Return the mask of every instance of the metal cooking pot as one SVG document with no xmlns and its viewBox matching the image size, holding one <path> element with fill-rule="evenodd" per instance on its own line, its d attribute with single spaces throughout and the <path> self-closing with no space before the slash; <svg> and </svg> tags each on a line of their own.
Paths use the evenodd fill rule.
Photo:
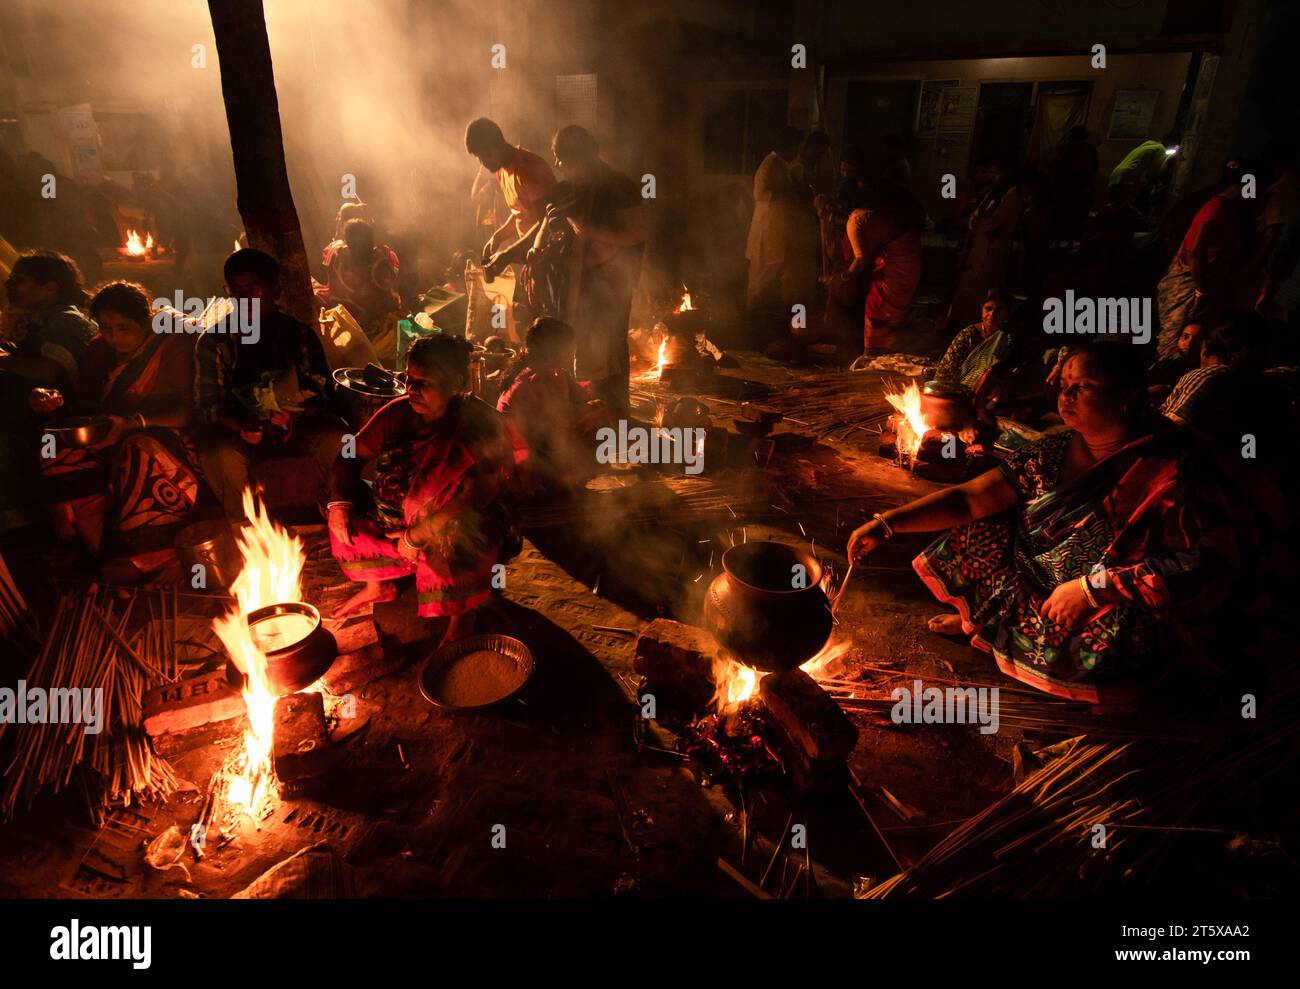
<svg viewBox="0 0 1300 989">
<path fill-rule="evenodd" d="M 277 696 L 299 691 L 315 682 L 328 671 L 337 656 L 337 644 L 332 634 L 322 625 L 319 610 L 305 602 L 286 602 L 257 609 L 247 616 L 247 625 L 267 659 L 267 676 L 273 691 Z M 277 622 L 285 619 L 300 626 L 304 634 L 277 635 L 272 631 Z M 242 686 L 245 679 L 232 659 L 227 661 L 227 680 L 237 686 Z M 288 640 L 280 646 L 281 639 Z"/>
<path fill-rule="evenodd" d="M 809 550 L 777 542 L 753 541 L 732 547 L 722 555 L 723 572 L 712 581 L 705 596 L 703 626 L 740 662 L 763 671 L 776 672 L 797 668 L 817 653 L 827 642 L 833 625 L 829 602 L 821 586 L 823 567 Z"/>
<path fill-rule="evenodd" d="M 70 417 L 53 420 L 46 425 L 43 432 L 54 437 L 56 447 L 78 448 L 92 446 L 104 440 L 112 430 L 112 419 L 104 414 L 80 417 Z"/>
<path fill-rule="evenodd" d="M 951 432 L 957 432 L 973 424 L 975 417 L 975 412 L 971 393 L 962 384 L 933 380 L 924 384 L 921 389 L 921 414 L 931 428 Z"/>
<path fill-rule="evenodd" d="M 242 558 L 238 549 L 232 525 L 224 520 L 208 520 L 194 523 L 184 528 L 177 536 L 175 545 L 185 572 L 193 576 L 196 564 L 204 567 L 204 589 L 226 590 L 242 569 Z"/>
</svg>

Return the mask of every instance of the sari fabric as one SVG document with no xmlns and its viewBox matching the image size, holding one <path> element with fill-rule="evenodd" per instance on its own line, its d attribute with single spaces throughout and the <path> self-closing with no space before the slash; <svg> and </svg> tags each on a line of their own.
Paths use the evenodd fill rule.
<svg viewBox="0 0 1300 989">
<path fill-rule="evenodd" d="M 384 581 L 415 575 L 419 614 L 425 618 L 463 614 L 488 602 L 493 566 L 497 563 L 510 523 L 499 500 L 483 509 L 461 508 L 451 523 L 437 526 L 430 519 L 443 510 L 477 477 L 508 481 L 524 449 L 516 434 L 496 411 L 475 398 L 458 398 L 439 421 L 427 424 L 410 409 L 409 399 L 402 397 L 379 409 L 356 437 L 358 459 L 375 461 L 372 512 L 355 515 L 353 544 L 344 545 L 331 533 L 331 549 L 345 575 L 355 581 Z M 431 539 L 415 538 L 425 549 L 414 563 L 400 557 L 394 536 L 409 527 L 420 537 L 429 528 Z"/>
<path fill-rule="evenodd" d="M 175 537 L 189 521 L 201 490 L 201 474 L 195 446 L 189 433 L 160 425 L 127 431 L 114 447 L 56 449 L 54 458 L 41 460 L 44 478 L 54 504 L 104 516 L 104 558 L 131 563 L 143 576 L 176 564 Z M 108 345 L 101 337 L 90 342 L 83 365 L 81 391 L 85 410 L 127 416 L 186 399 L 190 390 L 193 338 L 184 334 L 153 335 L 142 351 L 126 363 L 115 364 Z"/>
<path fill-rule="evenodd" d="M 938 538 L 914 560 L 914 568 L 938 599 L 956 608 L 972 645 L 993 654 L 1002 672 L 1048 693 L 1094 703 L 1127 702 L 1167 670 L 1171 644 L 1180 638 L 1190 659 L 1208 640 L 1205 622 L 1227 595 L 1248 540 L 1247 523 L 1235 517 L 1211 464 L 1193 451 L 1190 434 L 1176 427 L 1152 425 L 1151 432 L 1131 442 L 1070 484 L 1057 486 L 1072 432 L 1056 433 L 1008 457 L 1001 468 L 1023 499 L 1021 506 L 999 516 L 964 525 Z M 1100 608 L 1078 628 L 1068 629 L 1042 618 L 1038 610 L 1057 585 L 1086 576 L 1107 581 L 1124 599 Z"/>
</svg>

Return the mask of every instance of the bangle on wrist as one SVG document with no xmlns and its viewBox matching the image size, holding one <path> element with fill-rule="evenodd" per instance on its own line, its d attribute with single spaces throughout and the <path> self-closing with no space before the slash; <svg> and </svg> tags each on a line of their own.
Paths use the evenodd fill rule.
<svg viewBox="0 0 1300 989">
<path fill-rule="evenodd" d="M 344 500 L 334 500 L 328 502 L 326 506 L 327 510 L 330 510 L 336 507 L 346 507 L 351 508 L 353 504 L 352 502 Z"/>
<path fill-rule="evenodd" d="M 1094 594 L 1086 576 L 1081 576 L 1079 580 L 1088 604 L 1095 609 L 1100 606 L 1098 601 Z"/>
<path fill-rule="evenodd" d="M 894 529 L 886 519 L 882 513 L 874 513 L 873 520 L 880 523 L 884 530 L 886 540 L 892 539 L 895 533 Z"/>
<path fill-rule="evenodd" d="M 400 543 L 410 549 L 415 550 L 419 548 L 410 540 L 410 531 L 409 528 L 402 531 L 400 538 Z"/>
</svg>

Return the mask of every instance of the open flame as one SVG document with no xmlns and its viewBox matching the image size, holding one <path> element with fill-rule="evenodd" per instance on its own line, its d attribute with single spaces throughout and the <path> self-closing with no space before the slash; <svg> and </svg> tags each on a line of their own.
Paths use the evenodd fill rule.
<svg viewBox="0 0 1300 989">
<path fill-rule="evenodd" d="M 661 378 L 665 366 L 667 362 L 667 356 L 668 338 L 666 334 L 658 347 L 657 360 L 655 372 L 655 376 Z"/>
<path fill-rule="evenodd" d="M 151 234 L 147 233 L 143 238 L 135 229 L 128 229 L 127 237 L 123 248 L 126 254 L 135 257 L 142 257 L 152 252 L 154 248 L 154 240 Z"/>
<path fill-rule="evenodd" d="M 913 380 L 901 391 L 886 390 L 885 397 L 889 403 L 899 414 L 896 435 L 896 443 L 899 453 L 913 459 L 919 450 L 923 436 L 931 428 L 921 412 L 921 393 L 917 384 Z"/>
<path fill-rule="evenodd" d="M 683 285 L 683 295 L 681 301 L 674 311 L 676 313 L 680 313 L 695 310 L 689 290 Z"/>
<path fill-rule="evenodd" d="M 264 505 L 256 504 L 252 491 L 246 489 L 242 498 L 248 523 L 237 538 L 244 565 L 231 587 L 237 604 L 226 616 L 214 620 L 214 629 L 246 681 L 242 692 L 248 709 L 249 730 L 245 733 L 244 748 L 227 768 L 226 800 L 256 819 L 275 782 L 271 762 L 273 715 L 276 698 L 267 675 L 267 658 L 254 640 L 246 618 L 256 609 L 277 603 L 294 602 L 301 600 L 301 574 L 306 558 L 300 541 L 270 521 Z"/>
<path fill-rule="evenodd" d="M 760 676 L 759 672 L 734 660 L 720 652 L 714 655 L 712 670 L 715 684 L 714 705 L 719 712 L 748 701 L 757 689 Z M 800 669 L 815 679 L 821 674 L 828 672 L 835 662 L 851 650 L 851 642 L 847 640 L 827 641 L 818 653 L 801 665 Z"/>
</svg>

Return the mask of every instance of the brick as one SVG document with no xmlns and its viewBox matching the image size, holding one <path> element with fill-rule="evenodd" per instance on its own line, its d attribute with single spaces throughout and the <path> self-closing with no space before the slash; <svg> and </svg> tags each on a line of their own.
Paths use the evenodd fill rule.
<svg viewBox="0 0 1300 989">
<path fill-rule="evenodd" d="M 714 694 L 713 661 L 718 646 L 712 636 L 705 630 L 669 619 L 656 619 L 648 624 L 638 636 L 633 662 L 633 669 L 646 678 L 648 690 L 667 691 L 670 697 L 675 695 L 694 707 L 706 706 Z"/>
<path fill-rule="evenodd" d="M 318 775 L 328 761 L 328 731 L 324 713 L 323 698 L 319 692 L 289 694 L 276 699 L 273 717 L 273 737 L 272 760 L 276 775 L 282 783 L 293 784 Z"/>
<path fill-rule="evenodd" d="M 809 787 L 840 774 L 858 739 L 858 730 L 837 703 L 804 671 L 796 669 L 788 672 L 767 674 L 759 682 L 758 698 L 768 723 L 777 732 L 788 759 L 787 766 L 799 787 Z"/>
<path fill-rule="evenodd" d="M 368 620 L 334 631 L 339 655 L 324 676 L 324 684 L 333 694 L 340 695 L 354 692 L 372 681 L 395 672 L 404 665 L 404 656 L 400 647 L 385 640 L 374 620 Z"/>
<path fill-rule="evenodd" d="M 238 689 L 227 683 L 224 669 L 152 689 L 146 692 L 142 700 L 144 728 L 151 738 L 190 731 L 213 723 L 242 718 L 246 715 L 246 705 Z"/>
</svg>

